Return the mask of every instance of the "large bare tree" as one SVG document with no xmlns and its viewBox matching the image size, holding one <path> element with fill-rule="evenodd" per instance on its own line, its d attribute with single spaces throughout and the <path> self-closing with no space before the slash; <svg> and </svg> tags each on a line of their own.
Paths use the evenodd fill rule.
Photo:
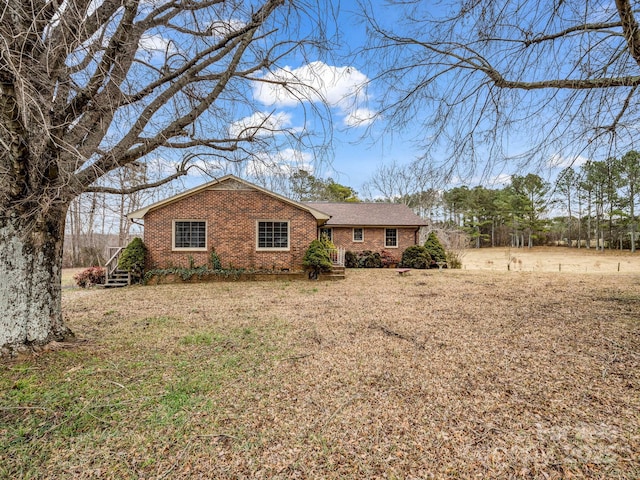
<svg viewBox="0 0 640 480">
<path fill-rule="evenodd" d="M 475 168 L 488 162 L 491 168 L 508 161 L 511 173 L 519 167 L 543 166 L 551 159 L 575 159 L 577 155 L 605 157 L 611 154 L 623 153 L 636 147 L 640 122 L 640 105 L 638 93 L 640 82 L 640 30 L 638 26 L 639 4 L 630 0 L 517 0 L 505 2 L 498 0 L 433 2 L 424 0 L 389 0 L 390 10 L 363 0 L 363 10 L 372 38 L 362 53 L 369 56 L 373 77 L 384 84 L 384 101 L 380 113 L 393 120 L 392 125 L 409 127 L 426 151 L 445 159 L 453 175 L 461 166 Z"/>
<path fill-rule="evenodd" d="M 71 201 L 84 192 L 129 193 L 183 176 L 194 162 L 206 156 L 217 159 L 240 158 L 238 152 L 268 140 L 253 123 L 245 128 L 230 128 L 231 121 L 252 116 L 251 82 L 265 79 L 264 72 L 295 50 L 301 59 L 306 51 L 298 37 L 318 33 L 319 20 L 309 22 L 303 34 L 298 19 L 313 15 L 314 4 L 277 0 L 6 0 L 0 10 L 0 320 L 0 348 L 5 352 L 21 345 L 35 345 L 65 338 L 70 334 L 61 315 L 61 260 L 66 211 Z M 135 162 L 144 162 L 153 155 L 178 159 L 178 168 L 161 180 L 130 187 L 123 192 L 98 181 L 106 175 Z M 268 114 L 262 115 L 263 124 L 273 131 Z"/>
</svg>

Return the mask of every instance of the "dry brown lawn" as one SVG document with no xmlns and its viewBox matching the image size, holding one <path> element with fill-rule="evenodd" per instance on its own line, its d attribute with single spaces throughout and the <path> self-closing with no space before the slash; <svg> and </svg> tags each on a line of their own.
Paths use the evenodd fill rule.
<svg viewBox="0 0 640 480">
<path fill-rule="evenodd" d="M 408 478 L 640 478 L 640 270 L 589 274 L 471 269 L 474 251 L 465 256 L 466 270 L 416 271 L 402 278 L 392 270 L 349 270 L 343 282 L 221 283 L 65 291 L 63 299 L 67 321 L 82 342 L 0 367 L 0 476 L 30 478 Z"/>
<path fill-rule="evenodd" d="M 640 252 L 633 254 L 627 251 L 622 252 L 614 250 L 597 251 L 592 248 L 571 249 L 558 247 L 536 247 L 531 249 L 525 248 L 495 248 L 469 249 L 463 255 L 464 268 L 474 270 L 478 269 L 487 270 L 507 270 L 537 272 L 595 273 L 640 273 Z"/>
</svg>

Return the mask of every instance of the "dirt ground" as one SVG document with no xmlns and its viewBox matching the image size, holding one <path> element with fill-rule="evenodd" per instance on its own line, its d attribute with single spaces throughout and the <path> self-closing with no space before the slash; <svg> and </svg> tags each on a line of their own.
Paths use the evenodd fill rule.
<svg viewBox="0 0 640 480">
<path fill-rule="evenodd" d="M 0 477 L 19 478 L 421 479 L 425 478 L 640 479 L 640 276 L 635 257 L 590 253 L 583 259 L 547 253 L 536 259 L 535 252 L 517 251 L 523 269 L 506 269 L 509 251 L 480 251 L 465 254 L 466 269 L 417 271 L 401 277 L 392 269 L 348 270 L 346 280 L 330 282 L 295 281 L 165 285 L 109 290 L 64 290 L 63 303 L 66 320 L 81 342 L 0 369 Z M 564 259 L 572 265 L 583 261 L 588 274 L 527 269 Z M 593 271 L 619 262 L 626 266 L 619 271 Z"/>
</svg>

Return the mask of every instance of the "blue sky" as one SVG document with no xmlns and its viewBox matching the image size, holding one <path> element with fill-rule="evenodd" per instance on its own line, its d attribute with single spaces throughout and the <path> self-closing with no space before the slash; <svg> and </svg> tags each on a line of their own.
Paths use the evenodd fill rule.
<svg viewBox="0 0 640 480">
<path fill-rule="evenodd" d="M 359 8 L 355 0 L 338 3 L 330 2 L 335 8 L 334 12 L 327 12 L 327 25 L 334 30 L 325 32 L 334 46 L 330 52 L 313 58 L 307 49 L 304 56 L 297 51 L 289 57 L 281 59 L 273 73 L 262 73 L 263 78 L 299 83 L 296 96 L 272 83 L 254 83 L 250 89 L 252 97 L 252 111 L 242 108 L 237 110 L 234 122 L 229 125 L 229 132 L 234 135 L 261 123 L 274 130 L 285 129 L 318 133 L 310 140 L 312 148 L 303 148 L 283 141 L 279 151 L 254 152 L 253 159 L 240 167 L 230 164 L 207 170 L 215 176 L 232 173 L 260 182 L 271 173 L 285 174 L 297 168 L 304 168 L 323 178 L 330 177 L 361 192 L 364 184 L 381 164 L 393 162 L 401 164 L 412 162 L 421 153 L 409 140 L 416 132 L 386 131 L 385 118 L 375 116 L 379 96 L 370 82 L 371 71 L 366 73 L 365 59 L 350 53 L 361 47 L 366 40 L 366 26 L 360 16 Z M 150 56 L 167 48 L 167 42 L 159 36 L 146 37 L 140 48 Z M 185 183 L 190 187 L 210 179 L 193 170 Z M 159 159 L 165 158 L 171 165 L 182 152 L 165 151 L 155 152 Z M 374 0 L 382 5 L 383 0 Z"/>
<path fill-rule="evenodd" d="M 251 180 L 273 173 L 284 175 L 297 168 L 304 168 L 321 177 L 330 177 L 363 193 L 364 185 L 380 165 L 394 163 L 401 165 L 410 163 L 424 153 L 419 146 L 419 139 L 428 134 L 413 126 L 389 129 L 384 116 L 376 116 L 379 101 L 384 92 L 378 91 L 381 86 L 369 82 L 376 73 L 364 59 L 350 53 L 358 50 L 366 41 L 365 27 L 356 1 L 343 1 L 334 12 L 337 32 L 328 32 L 338 47 L 328 55 L 315 58 L 298 54 L 281 60 L 277 70 L 262 75 L 268 79 L 288 81 L 290 86 L 293 78 L 299 82 L 298 95 L 294 95 L 273 83 L 255 83 L 251 91 L 253 98 L 253 111 L 239 111 L 236 120 L 229 127 L 229 133 L 239 132 L 254 125 L 266 123 L 271 129 L 289 129 L 293 131 L 316 131 L 320 134 L 313 141 L 318 148 L 324 143 L 330 147 L 323 156 L 317 155 L 322 149 L 304 148 L 284 144 L 277 153 L 255 153 L 249 164 L 230 171 Z M 526 173 L 521 168 L 508 166 L 484 173 L 481 182 L 479 176 L 468 179 L 465 183 L 501 187 L 508 181 L 509 175 Z M 376 12 L 386 22 L 402 24 L 392 17 L 399 15 L 400 9 L 383 8 L 385 0 L 372 0 Z M 507 147 L 514 153 L 526 148 L 526 142 L 514 136 Z M 557 157 L 557 168 L 547 168 L 543 175 L 549 179 L 566 164 L 563 158 Z M 432 157 L 439 161 L 443 153 L 431 152 Z M 193 177 L 188 183 L 199 183 L 204 180 Z M 231 173 L 223 168 L 218 174 Z M 327 122 L 327 113 L 332 118 Z M 578 164 L 585 159 L 578 159 Z"/>
<path fill-rule="evenodd" d="M 266 167 L 275 171 L 298 167 L 306 168 L 323 177 L 330 177 L 339 182 L 350 186 L 362 193 L 363 187 L 380 165 L 394 162 L 399 165 L 408 164 L 424 154 L 418 143 L 429 133 L 416 128 L 417 123 L 403 128 L 389 128 L 383 116 L 376 116 L 379 101 L 384 92 L 379 91 L 380 85 L 370 82 L 377 72 L 363 58 L 353 53 L 366 43 L 366 27 L 356 2 L 341 2 L 335 18 L 337 22 L 336 43 L 339 47 L 324 58 L 315 58 L 296 56 L 279 62 L 281 69 L 267 75 L 271 79 L 288 80 L 295 79 L 314 88 L 299 87 L 299 96 L 315 100 L 302 102 L 274 84 L 255 84 L 253 91 L 256 113 L 238 120 L 237 126 L 244 127 L 263 121 L 268 112 L 271 116 L 270 126 L 295 129 L 316 128 L 320 130 L 330 128 L 331 147 L 326 157 L 317 162 L 312 150 L 283 149 L 280 159 L 270 155 L 268 161 L 260 157 L 256 167 L 249 166 L 245 175 L 250 176 L 253 171 L 264 174 L 265 168 L 261 162 L 272 163 Z M 384 0 L 373 0 L 376 15 L 392 24 L 401 25 L 395 18 L 402 9 L 385 7 Z M 483 176 L 482 183 L 489 186 L 502 187 L 508 180 L 511 173 L 523 173 L 499 169 Z M 331 125 L 315 117 L 311 103 L 325 103 L 332 119 Z M 513 140 L 512 151 L 521 148 L 520 141 Z M 430 152 L 436 160 L 445 153 Z M 479 183 L 480 176 L 464 182 Z"/>
</svg>

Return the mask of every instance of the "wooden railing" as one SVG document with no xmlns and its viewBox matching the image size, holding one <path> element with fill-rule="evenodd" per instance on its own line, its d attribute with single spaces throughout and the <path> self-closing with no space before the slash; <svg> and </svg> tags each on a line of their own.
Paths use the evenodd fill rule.
<svg viewBox="0 0 640 480">
<path fill-rule="evenodd" d="M 107 279 L 114 273 L 118 266 L 119 257 L 124 249 L 124 247 L 108 247 L 108 249 L 110 256 L 109 260 L 105 264 Z"/>
<path fill-rule="evenodd" d="M 329 251 L 330 258 L 333 264 L 337 266 L 344 266 L 345 256 L 345 250 L 343 247 L 339 247 L 335 249 L 331 249 L 327 250 Z"/>
</svg>

